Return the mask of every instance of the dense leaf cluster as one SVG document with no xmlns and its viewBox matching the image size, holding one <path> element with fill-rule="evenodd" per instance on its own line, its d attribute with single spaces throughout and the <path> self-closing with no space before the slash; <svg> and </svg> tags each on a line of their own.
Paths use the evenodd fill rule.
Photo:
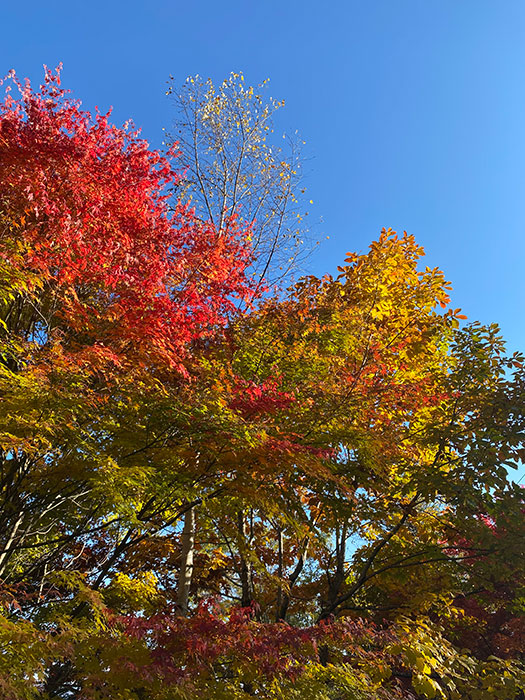
<svg viewBox="0 0 525 700">
<path fill-rule="evenodd" d="M 214 161 L 207 140 L 208 172 L 226 176 L 230 209 L 212 204 L 209 220 L 187 204 L 188 180 L 181 183 L 171 159 L 152 150 L 129 128 L 115 128 L 107 115 L 89 116 L 60 87 L 58 75 L 48 73 L 40 92 L 15 82 L 0 108 L 0 696 L 7 699 L 150 700 L 245 698 L 518 700 L 525 690 L 524 492 L 508 475 L 524 459 L 525 381 L 522 355 L 507 356 L 497 326 L 460 326 L 461 312 L 449 308 L 449 286 L 440 270 L 421 267 L 422 250 L 411 236 L 384 230 L 366 254 L 350 254 L 335 277 L 304 277 L 284 293 L 261 296 L 261 273 L 272 261 L 253 234 L 255 223 L 239 216 L 237 201 L 265 171 L 255 155 L 271 158 L 267 146 L 258 146 L 268 115 L 257 96 L 255 117 L 245 113 L 236 128 L 258 124 L 257 140 L 235 139 L 235 119 L 228 121 L 225 144 L 250 144 L 251 169 L 233 186 L 227 160 Z M 234 90 L 234 108 L 242 111 L 254 96 L 232 77 L 217 94 L 210 88 L 197 105 L 203 128 L 219 135 L 228 90 Z"/>
</svg>

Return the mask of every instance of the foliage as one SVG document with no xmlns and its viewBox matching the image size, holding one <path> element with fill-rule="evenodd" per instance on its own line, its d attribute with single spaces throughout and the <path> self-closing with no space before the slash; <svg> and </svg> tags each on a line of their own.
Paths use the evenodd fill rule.
<svg viewBox="0 0 525 700">
<path fill-rule="evenodd" d="M 336 277 L 304 277 L 288 290 L 258 298 L 252 264 L 268 264 L 243 213 L 224 206 L 206 215 L 187 206 L 188 191 L 168 157 L 151 150 L 132 129 L 111 126 L 108 115 L 88 115 L 60 89 L 58 75 L 48 73 L 39 92 L 12 79 L 21 96 L 8 94 L 0 110 L 0 648 L 0 694 L 7 699 L 149 700 L 247 698 L 518 700 L 525 693 L 524 624 L 523 490 L 508 477 L 523 458 L 525 380 L 522 355 L 507 356 L 497 326 L 460 325 L 460 309 L 449 309 L 449 286 L 441 271 L 421 266 L 423 251 L 411 236 L 384 230 L 366 254 L 349 254 Z M 260 117 L 261 103 L 244 87 L 236 107 L 249 125 Z M 239 90 L 236 77 L 221 90 Z"/>
<path fill-rule="evenodd" d="M 189 77 L 178 89 L 172 76 L 167 94 L 171 96 L 176 108 L 176 119 L 170 140 L 180 149 L 184 172 L 178 187 L 178 197 L 194 206 L 199 217 L 221 227 L 225 217 L 238 213 L 249 228 L 253 253 L 251 273 L 259 285 L 285 280 L 309 251 L 304 245 L 307 235 L 304 225 L 308 212 L 302 177 L 301 143 L 297 136 L 286 138 L 282 148 L 274 137 L 274 116 L 284 105 L 284 101 L 264 97 L 269 80 L 255 87 L 245 85 L 243 73 L 231 73 L 229 77 L 216 86 L 211 79 L 204 80 L 199 76 Z"/>
</svg>

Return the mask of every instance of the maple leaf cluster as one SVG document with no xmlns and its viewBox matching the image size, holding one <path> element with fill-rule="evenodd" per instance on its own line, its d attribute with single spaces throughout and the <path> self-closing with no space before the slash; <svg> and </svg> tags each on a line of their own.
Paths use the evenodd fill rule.
<svg viewBox="0 0 525 700">
<path fill-rule="evenodd" d="M 21 96 L 15 98 L 10 90 L 0 108 L 0 148 L 2 220 L 2 242 L 0 254 L 12 277 L 21 272 L 35 309 L 33 318 L 26 320 L 26 333 L 34 335 L 36 325 L 42 334 L 57 331 L 90 337 L 90 345 L 98 343 L 125 354 L 133 345 L 135 355 L 157 351 L 174 364 L 182 362 L 188 343 L 208 333 L 215 325 L 224 325 L 237 297 L 247 293 L 249 286 L 244 273 L 251 256 L 246 231 L 240 231 L 233 216 L 218 230 L 210 223 L 199 221 L 189 207 L 177 201 L 171 206 L 170 193 L 180 179 L 171 158 L 174 148 L 165 156 L 151 149 L 132 127 L 118 128 L 109 122 L 110 113 L 89 115 L 61 89 L 59 73 L 46 72 L 45 82 L 38 93 L 12 79 Z"/>
</svg>

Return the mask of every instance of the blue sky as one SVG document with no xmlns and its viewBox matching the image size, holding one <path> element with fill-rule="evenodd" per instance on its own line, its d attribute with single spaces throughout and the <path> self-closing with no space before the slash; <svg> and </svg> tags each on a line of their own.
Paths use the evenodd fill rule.
<svg viewBox="0 0 525 700">
<path fill-rule="evenodd" d="M 169 73 L 181 82 L 192 73 L 220 81 L 231 71 L 243 71 L 248 84 L 270 78 L 270 95 L 287 101 L 278 123 L 280 131 L 298 129 L 305 141 L 307 187 L 314 204 L 310 214 L 314 236 L 324 241 L 309 263 L 313 273 L 334 272 L 348 250 L 364 251 L 383 226 L 411 232 L 427 251 L 427 265 L 442 267 L 454 286 L 453 301 L 473 320 L 500 323 L 511 350 L 525 349 L 525 331 L 523 326 L 525 229 L 525 2 L 519 0 L 346 0 L 318 3 L 307 0 L 179 1 L 172 0 L 63 2 L 63 1 L 3 3 L 1 18 L 0 75 L 12 68 L 38 84 L 42 76 L 42 65 L 64 64 L 63 82 L 89 109 L 114 107 L 114 120 L 120 123 L 131 117 L 154 147 L 162 142 L 162 127 L 170 127 L 174 109 L 164 94 Z"/>
</svg>

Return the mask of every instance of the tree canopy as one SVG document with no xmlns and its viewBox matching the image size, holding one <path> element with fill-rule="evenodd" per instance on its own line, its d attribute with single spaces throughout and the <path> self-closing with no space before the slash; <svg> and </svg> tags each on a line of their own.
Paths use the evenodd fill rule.
<svg viewBox="0 0 525 700">
<path fill-rule="evenodd" d="M 271 182 L 260 168 L 269 145 L 247 138 L 254 123 L 263 128 L 269 109 L 245 87 L 238 102 L 227 102 L 240 86 L 236 75 L 217 94 L 209 86 L 194 114 L 205 121 L 208 176 L 195 209 L 188 194 L 198 181 L 177 170 L 176 145 L 163 155 L 149 147 L 129 125 L 117 129 L 108 115 L 86 113 L 60 86 L 59 74 L 47 72 L 39 91 L 12 78 L 0 111 L 0 695 L 7 700 L 100 699 L 149 700 L 244 698 L 516 700 L 525 696 L 524 490 L 509 476 L 525 456 L 525 375 L 522 354 L 507 355 L 497 325 L 464 324 L 460 310 L 450 308 L 450 285 L 441 271 L 422 265 L 424 252 L 412 236 L 384 229 L 366 253 L 350 253 L 334 275 L 302 277 L 288 289 L 264 290 L 262 274 L 281 261 L 273 252 L 284 234 L 278 215 L 288 203 L 270 198 L 295 183 L 292 172 Z M 258 227 L 255 203 L 242 210 L 254 181 L 261 185 L 270 222 Z M 245 140 L 232 136 L 234 108 L 239 110 Z M 202 208 L 209 187 L 218 198 L 222 181 L 224 201 Z M 224 138 L 224 150 L 210 152 L 210 134 Z M 196 120 L 184 138 L 200 132 Z"/>
</svg>

